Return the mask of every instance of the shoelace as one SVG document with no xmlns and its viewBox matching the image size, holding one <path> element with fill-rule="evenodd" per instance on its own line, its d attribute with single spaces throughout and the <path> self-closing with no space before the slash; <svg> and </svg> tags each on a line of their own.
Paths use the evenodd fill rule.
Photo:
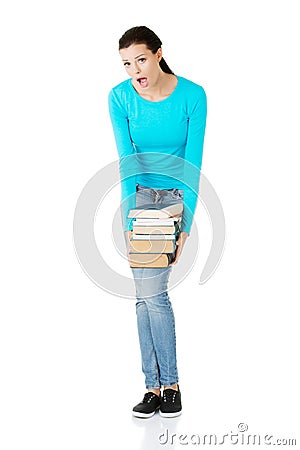
<svg viewBox="0 0 300 450">
<path fill-rule="evenodd" d="M 177 391 L 173 390 L 164 390 L 163 395 L 163 401 L 166 402 L 170 402 L 175 403 L 175 399 L 176 397 Z"/>
</svg>

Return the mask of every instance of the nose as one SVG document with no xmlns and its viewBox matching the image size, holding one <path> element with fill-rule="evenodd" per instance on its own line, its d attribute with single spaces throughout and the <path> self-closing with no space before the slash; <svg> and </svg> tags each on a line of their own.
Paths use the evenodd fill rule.
<svg viewBox="0 0 300 450">
<path fill-rule="evenodd" d="M 139 72 L 140 74 L 140 70 L 138 65 L 136 64 L 138 63 L 135 63 L 133 64 L 134 72 L 138 74 Z"/>
</svg>

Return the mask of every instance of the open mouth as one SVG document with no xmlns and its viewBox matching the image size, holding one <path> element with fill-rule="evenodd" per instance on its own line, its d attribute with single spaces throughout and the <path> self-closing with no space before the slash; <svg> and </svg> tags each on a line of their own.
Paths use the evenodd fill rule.
<svg viewBox="0 0 300 450">
<path fill-rule="evenodd" d="M 140 86 L 144 88 L 147 87 L 148 87 L 148 79 L 145 77 L 141 77 L 137 79 L 137 81 L 140 85 Z"/>
</svg>

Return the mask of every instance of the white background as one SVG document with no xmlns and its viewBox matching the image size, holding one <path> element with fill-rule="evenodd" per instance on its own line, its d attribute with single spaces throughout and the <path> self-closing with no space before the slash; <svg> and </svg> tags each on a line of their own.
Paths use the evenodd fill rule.
<svg viewBox="0 0 300 450">
<path fill-rule="evenodd" d="M 236 434 L 239 422 L 248 424 L 248 433 L 300 439 L 298 417 L 299 385 L 299 212 L 299 20 L 295 1 L 187 0 L 183 2 L 151 2 L 53 1 L 2 1 L 0 18 L 1 48 L 1 315 L 1 449 L 104 449 L 127 448 L 144 450 L 168 447 L 159 443 L 158 436 L 167 429 L 176 435 L 172 448 L 182 448 L 178 436 L 182 434 Z M 136 25 L 147 25 L 161 37 L 165 59 L 176 73 L 204 86 L 208 99 L 208 115 L 202 171 L 214 186 L 222 203 L 226 219 L 226 248 L 218 269 L 209 281 L 201 287 L 198 280 L 209 250 L 211 236 L 210 223 L 203 205 L 199 202 L 195 218 L 200 236 L 199 259 L 189 276 L 170 294 L 176 318 L 179 374 L 184 412 L 179 419 L 163 420 L 158 416 L 145 421 L 131 418 L 131 409 L 142 397 L 145 389 L 140 360 L 134 302 L 106 293 L 89 279 L 77 260 L 72 233 L 74 209 L 83 187 L 96 172 L 118 158 L 107 108 L 107 96 L 110 88 L 127 78 L 118 54 L 118 40 L 125 30 Z M 111 195 L 115 202 L 106 202 L 100 218 L 108 222 L 98 241 L 101 250 L 110 256 L 114 249 L 111 240 L 111 221 L 119 202 L 119 185 Z M 126 261 L 117 254 L 116 259 L 120 272 L 131 275 Z"/>
</svg>

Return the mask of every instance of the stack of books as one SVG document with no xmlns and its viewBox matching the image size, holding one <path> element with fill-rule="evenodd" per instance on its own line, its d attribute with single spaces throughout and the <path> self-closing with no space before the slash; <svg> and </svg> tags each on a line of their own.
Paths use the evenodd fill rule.
<svg viewBox="0 0 300 450">
<path fill-rule="evenodd" d="M 143 205 L 137 208 L 130 210 L 128 217 L 133 219 L 133 232 L 129 246 L 129 262 L 131 267 L 143 267 L 160 268 L 167 267 L 174 260 L 176 252 L 176 242 L 180 232 L 183 208 L 183 203 L 175 203 L 168 205 Z"/>
</svg>

